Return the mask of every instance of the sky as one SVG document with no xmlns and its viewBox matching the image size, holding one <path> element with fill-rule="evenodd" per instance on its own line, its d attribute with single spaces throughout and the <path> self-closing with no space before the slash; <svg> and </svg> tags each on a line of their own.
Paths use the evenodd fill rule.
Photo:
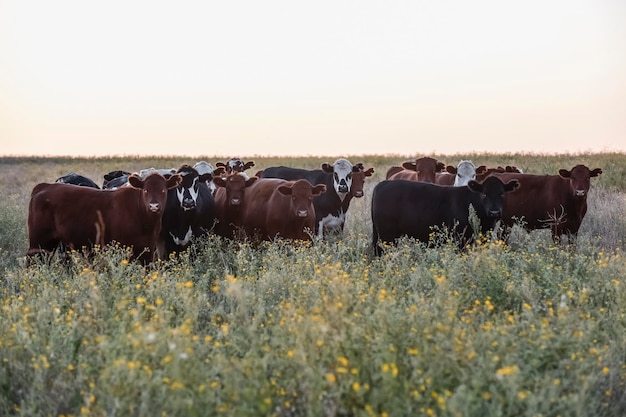
<svg viewBox="0 0 626 417">
<path fill-rule="evenodd" d="M 626 0 L 429 1 L 417 0 L 360 0 L 168 1 L 0 0 L 0 155 L 101 156 L 109 155 L 328 156 L 379 154 L 425 155 L 476 152 L 507 153 L 561 153 L 626 151 Z"/>
</svg>

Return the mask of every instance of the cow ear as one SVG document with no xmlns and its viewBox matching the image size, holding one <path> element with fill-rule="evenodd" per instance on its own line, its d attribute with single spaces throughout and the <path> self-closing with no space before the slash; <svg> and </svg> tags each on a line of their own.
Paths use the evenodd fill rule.
<svg viewBox="0 0 626 417">
<path fill-rule="evenodd" d="M 446 172 L 451 173 L 449 174 L 456 175 L 457 173 L 457 168 L 453 166 L 449 165 L 447 166 L 446 167 Z"/>
<path fill-rule="evenodd" d="M 248 162 L 244 165 L 243 170 L 249 169 L 250 168 L 256 165 L 255 164 L 253 161 L 250 161 Z"/>
<path fill-rule="evenodd" d="M 505 192 L 508 192 L 516 190 L 520 185 L 519 181 L 515 179 L 513 179 L 504 185 L 504 188 Z"/>
<path fill-rule="evenodd" d="M 206 182 L 210 181 L 213 179 L 213 175 L 210 173 L 206 173 L 204 174 L 203 174 L 198 177 L 199 181 Z"/>
<path fill-rule="evenodd" d="M 483 188 L 482 184 L 474 180 L 470 180 L 467 185 L 467 187 L 471 190 L 475 192 L 482 192 Z"/>
<path fill-rule="evenodd" d="M 222 162 L 217 162 L 216 165 L 216 167 L 221 167 L 225 169 L 226 168 L 226 164 Z"/>
<path fill-rule="evenodd" d="M 441 172 L 445 170 L 446 169 L 446 165 L 442 162 L 437 162 L 436 165 L 436 172 Z"/>
<path fill-rule="evenodd" d="M 402 167 L 405 169 L 411 170 L 415 170 L 416 168 L 416 162 L 414 161 L 406 161 L 402 163 Z"/>
<path fill-rule="evenodd" d="M 323 193 L 326 192 L 326 185 L 322 184 L 318 184 L 312 188 L 312 194 L 314 195 L 318 195 Z"/>
<path fill-rule="evenodd" d="M 213 170 L 213 176 L 218 176 L 223 174 L 224 172 L 225 174 L 225 170 L 224 166 L 219 166 L 219 167 Z"/>
<path fill-rule="evenodd" d="M 277 189 L 280 193 L 286 196 L 292 194 L 292 187 L 290 186 L 284 185 L 280 185 Z"/>
<path fill-rule="evenodd" d="M 559 171 L 559 175 L 564 178 L 570 178 L 571 171 L 564 169 L 560 169 Z"/>
<path fill-rule="evenodd" d="M 357 172 L 364 171 L 364 166 L 362 162 L 360 162 L 353 165 L 352 172 Z"/>
<path fill-rule="evenodd" d="M 590 171 L 590 177 L 596 177 L 601 174 L 603 173 L 602 169 L 598 168 L 597 168 L 592 171 Z"/>
<path fill-rule="evenodd" d="M 322 163 L 321 167 L 324 172 L 329 173 L 333 173 L 333 167 L 327 163 Z"/>
<path fill-rule="evenodd" d="M 128 179 L 128 184 L 134 188 L 141 189 L 142 189 L 144 185 L 144 181 L 137 175 L 136 174 L 132 174 Z"/>
<path fill-rule="evenodd" d="M 264 171 L 265 170 L 261 170 L 257 172 L 254 176 L 255 176 L 259 178 L 261 178 Z"/>
<path fill-rule="evenodd" d="M 480 166 L 476 168 L 476 174 L 482 174 L 486 172 L 487 171 L 487 167 L 484 165 L 480 165 Z"/>
<path fill-rule="evenodd" d="M 372 176 L 374 172 L 374 168 L 370 168 L 366 171 L 364 171 L 365 178 L 366 177 L 368 177 Z"/>
<path fill-rule="evenodd" d="M 213 178 L 213 183 L 219 187 L 226 187 L 226 178 L 221 176 L 216 176 L 214 177 Z"/>
<path fill-rule="evenodd" d="M 260 178 L 256 176 L 253 176 L 246 180 L 245 183 L 246 187 L 248 187 L 250 186 Z"/>
<path fill-rule="evenodd" d="M 177 187 L 182 181 L 182 177 L 178 174 L 174 174 L 167 178 L 166 185 L 168 189 L 171 189 Z"/>
</svg>

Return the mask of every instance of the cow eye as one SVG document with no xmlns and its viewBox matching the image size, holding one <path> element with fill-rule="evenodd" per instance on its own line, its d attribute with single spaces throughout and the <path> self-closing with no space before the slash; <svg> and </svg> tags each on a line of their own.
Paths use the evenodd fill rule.
<svg viewBox="0 0 626 417">
<path fill-rule="evenodd" d="M 352 178 L 352 174 L 351 173 L 347 175 L 347 179 L 350 180 Z"/>
</svg>

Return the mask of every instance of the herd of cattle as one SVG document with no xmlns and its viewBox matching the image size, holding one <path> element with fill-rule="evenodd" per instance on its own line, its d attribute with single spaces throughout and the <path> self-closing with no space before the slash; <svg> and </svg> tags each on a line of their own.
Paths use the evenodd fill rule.
<svg viewBox="0 0 626 417">
<path fill-rule="evenodd" d="M 101 187 L 89 178 L 74 173 L 58 178 L 54 184 L 44 183 L 36 185 L 32 191 L 28 214 L 29 256 L 61 250 L 89 248 L 114 242 L 133 248 L 133 257 L 145 263 L 185 250 L 196 236 L 212 233 L 231 239 L 257 241 L 277 238 L 309 240 L 333 232 L 342 233 L 351 199 L 363 197 L 366 178 L 372 176 L 374 170 L 340 157 L 333 164 L 323 163 L 321 169 L 309 170 L 282 166 L 267 168 L 251 176 L 244 172 L 254 166 L 254 162 L 233 158 L 225 163 L 219 162 L 214 166 L 204 161 L 174 169 L 148 169 L 133 173 L 118 170 L 107 173 Z M 531 175 L 511 166 L 489 168 L 464 160 L 455 167 L 428 157 L 422 157 L 388 169 L 385 179 L 374 186 L 371 203 L 372 251 L 379 255 L 384 243 L 392 243 L 404 235 L 428 243 L 434 229 L 443 227 L 455 234 L 461 246 L 468 242 L 473 234 L 470 222 L 478 220 L 482 233 L 492 229 L 499 220 L 508 227 L 521 222 L 527 229 L 550 228 L 555 239 L 564 234 L 576 236 L 586 211 L 590 180 L 603 172 L 598 168 L 591 170 L 584 165 L 559 170 L 558 175 Z"/>
</svg>

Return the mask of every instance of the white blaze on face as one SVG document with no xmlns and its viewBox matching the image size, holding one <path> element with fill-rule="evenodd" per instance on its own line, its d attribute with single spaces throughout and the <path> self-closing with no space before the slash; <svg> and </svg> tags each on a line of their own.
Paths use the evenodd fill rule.
<svg viewBox="0 0 626 417">
<path fill-rule="evenodd" d="M 457 169 L 457 174 L 456 174 L 454 186 L 464 186 L 468 184 L 470 180 L 476 180 L 476 167 L 472 162 L 467 160 L 463 160 L 458 164 Z"/>
<path fill-rule="evenodd" d="M 351 163 L 346 159 L 340 158 L 333 163 L 333 184 L 336 192 L 339 197 L 343 201 L 346 196 L 350 191 L 352 183 L 352 171 L 353 167 Z"/>
<path fill-rule="evenodd" d="M 184 210 L 188 210 L 192 208 L 185 205 L 186 192 L 193 202 L 194 207 L 197 203 L 198 196 L 199 194 L 198 177 L 195 177 L 192 182 L 191 186 L 188 189 L 183 186 L 179 186 L 176 190 L 176 194 L 180 205 Z M 189 172 L 182 171 L 178 173 L 183 177 L 183 183 L 185 180 L 185 176 L 189 175 Z"/>
</svg>

